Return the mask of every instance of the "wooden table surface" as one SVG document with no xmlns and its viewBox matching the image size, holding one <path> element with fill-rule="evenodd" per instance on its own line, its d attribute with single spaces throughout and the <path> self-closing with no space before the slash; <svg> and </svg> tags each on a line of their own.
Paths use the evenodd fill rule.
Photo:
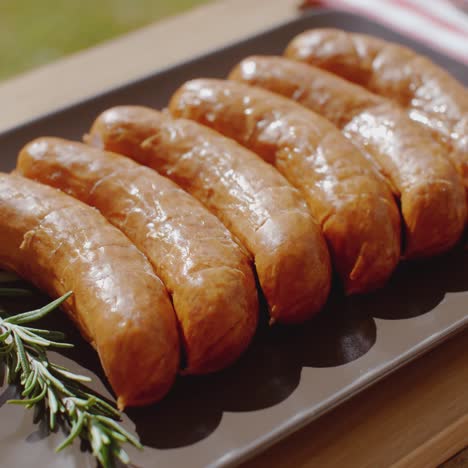
<svg viewBox="0 0 468 468">
<path fill-rule="evenodd" d="M 387 378 L 247 463 L 245 467 L 355 467 L 378 467 L 393 466 L 413 468 L 437 466 L 468 445 L 468 383 L 467 330 Z M 221 0 L 147 27 L 112 41 L 25 74 L 0 84 L 0 131 L 11 128 L 42 114 L 81 100 L 107 89 L 224 45 L 297 16 L 297 0 Z"/>
</svg>

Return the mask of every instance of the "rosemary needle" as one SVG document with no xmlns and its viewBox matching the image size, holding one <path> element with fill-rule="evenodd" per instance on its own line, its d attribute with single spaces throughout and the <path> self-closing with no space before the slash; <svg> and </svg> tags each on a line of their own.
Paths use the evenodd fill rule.
<svg viewBox="0 0 468 468">
<path fill-rule="evenodd" d="M 68 437 L 56 448 L 57 452 L 72 444 L 78 438 L 87 441 L 90 445 L 93 454 L 104 468 L 114 467 L 117 458 L 126 464 L 130 461 L 121 444 L 128 443 L 142 449 L 140 442 L 118 424 L 120 417 L 119 411 L 84 385 L 91 380 L 87 377 L 78 375 L 50 361 L 46 353 L 49 348 L 68 348 L 74 346 L 62 341 L 64 337 L 63 333 L 30 327 L 25 325 L 42 318 L 60 306 L 73 293 L 69 292 L 58 299 L 39 309 L 12 316 L 3 317 L 0 309 L 0 364 L 5 366 L 8 383 L 17 385 L 21 390 L 20 398 L 8 402 L 35 409 L 36 414 L 45 413 L 50 430 L 54 430 L 58 424 L 63 424 L 68 432 Z M 0 288 L 0 295 L 24 295 L 26 290 L 11 288 Z"/>
</svg>

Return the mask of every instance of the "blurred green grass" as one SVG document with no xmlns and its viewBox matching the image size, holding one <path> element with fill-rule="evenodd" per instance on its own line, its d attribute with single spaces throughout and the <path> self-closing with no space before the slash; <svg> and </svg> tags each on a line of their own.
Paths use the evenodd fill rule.
<svg viewBox="0 0 468 468">
<path fill-rule="evenodd" d="M 19 73 L 98 43 L 155 21 L 164 17 L 177 13 L 210 0 L 0 0 L 0 81 Z M 156 55 L 159 47 L 170 47 L 170 44 L 151 44 Z"/>
</svg>

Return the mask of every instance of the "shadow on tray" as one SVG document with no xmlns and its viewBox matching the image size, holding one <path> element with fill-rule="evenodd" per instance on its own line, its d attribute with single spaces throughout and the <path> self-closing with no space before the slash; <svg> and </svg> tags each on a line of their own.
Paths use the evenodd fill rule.
<svg viewBox="0 0 468 468">
<path fill-rule="evenodd" d="M 144 445 L 162 449 L 185 446 L 202 440 L 214 431 L 220 422 L 224 411 L 239 412 L 257 410 L 275 405 L 285 400 L 299 384 L 302 367 L 333 367 L 346 364 L 366 354 L 376 342 L 376 326 L 374 318 L 387 319 L 407 319 L 427 313 L 442 301 L 447 292 L 468 291 L 468 250 L 459 248 L 444 256 L 426 261 L 402 264 L 386 287 L 372 294 L 359 297 L 345 297 L 335 288 L 325 309 L 312 321 L 299 327 L 268 326 L 264 315 L 253 343 L 243 357 L 231 368 L 211 376 L 179 378 L 171 392 L 161 403 L 145 408 L 128 410 L 127 414 L 134 423 Z M 37 325 L 66 331 L 69 340 L 77 345 L 73 350 L 67 350 L 66 356 L 96 374 L 105 382 L 96 354 L 80 337 L 62 314 L 56 313 Z M 29 299 L 2 300 L 1 306 L 13 312 L 24 311 L 26 307 L 36 307 L 43 304 L 47 299 L 39 295 Z"/>
</svg>

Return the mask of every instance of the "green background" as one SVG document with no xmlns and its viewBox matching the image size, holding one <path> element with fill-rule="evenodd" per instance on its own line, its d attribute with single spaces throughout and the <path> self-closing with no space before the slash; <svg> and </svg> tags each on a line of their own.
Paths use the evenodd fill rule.
<svg viewBox="0 0 468 468">
<path fill-rule="evenodd" d="M 202 3 L 206 3 L 209 0 L 0 0 L 0 80 L 4 79 L 37 66 L 54 60 L 64 55 L 72 53 L 160 19 L 180 12 Z M 159 46 L 168 46 L 154 44 L 155 55 Z"/>
</svg>

